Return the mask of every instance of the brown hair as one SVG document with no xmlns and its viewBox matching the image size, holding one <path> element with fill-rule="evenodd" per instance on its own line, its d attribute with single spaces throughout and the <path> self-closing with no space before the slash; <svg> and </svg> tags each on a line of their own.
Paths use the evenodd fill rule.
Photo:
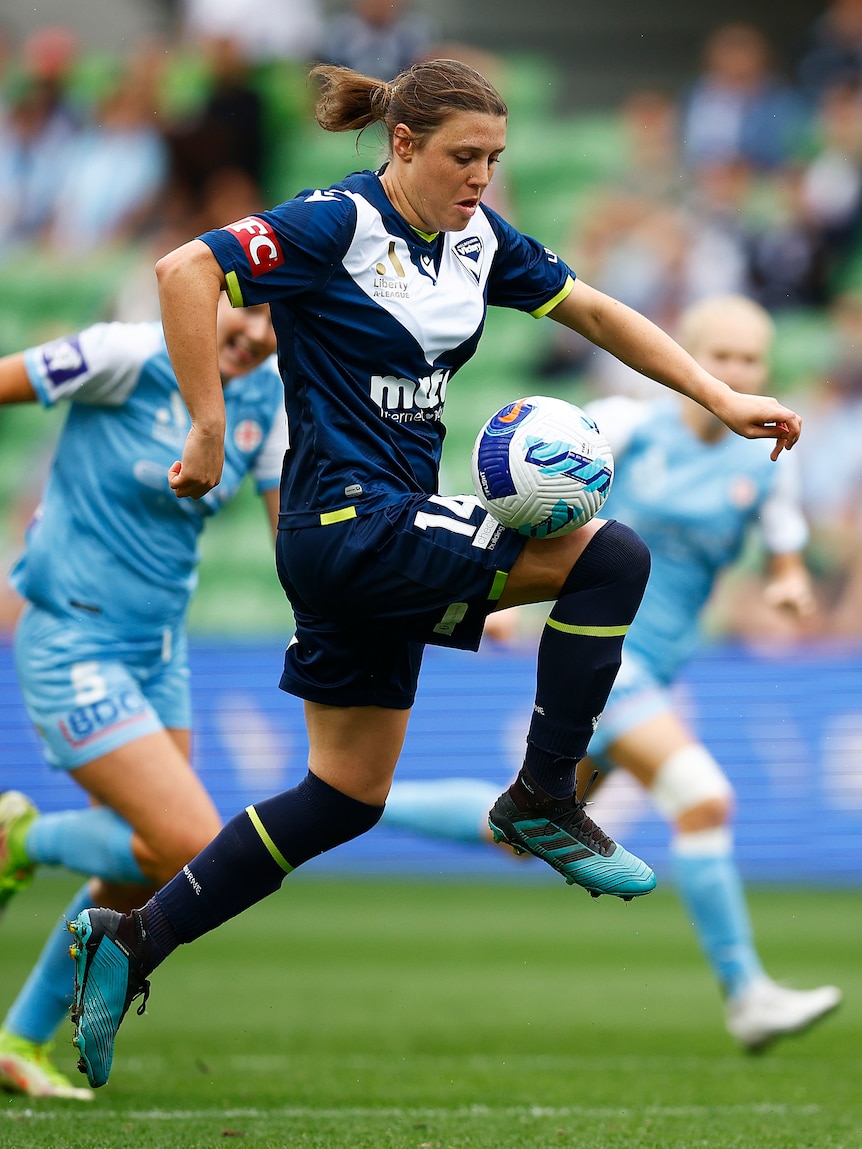
<svg viewBox="0 0 862 1149">
<path fill-rule="evenodd" d="M 437 59 L 414 64 L 389 82 L 363 75 L 349 68 L 330 65 L 318 65 L 309 73 L 321 83 L 315 111 L 317 122 L 327 131 L 363 130 L 378 121 L 385 126 L 390 147 L 395 127 L 402 122 L 421 140 L 432 134 L 450 114 L 464 111 L 507 117 L 508 109 L 501 96 L 485 77 L 466 64 L 450 59 Z"/>
</svg>

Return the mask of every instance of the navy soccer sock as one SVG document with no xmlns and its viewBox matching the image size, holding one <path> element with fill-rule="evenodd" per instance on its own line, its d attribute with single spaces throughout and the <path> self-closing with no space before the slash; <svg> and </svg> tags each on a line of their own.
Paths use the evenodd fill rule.
<svg viewBox="0 0 862 1149">
<path fill-rule="evenodd" d="M 141 955 L 147 970 L 154 968 L 179 944 L 190 942 L 233 917 L 278 889 L 287 874 L 304 862 L 370 830 L 382 815 L 383 807 L 370 805 L 345 795 L 309 772 L 297 787 L 255 804 L 231 819 L 209 845 L 151 899 L 141 911 L 134 912 L 147 940 L 146 951 Z"/>
<path fill-rule="evenodd" d="M 645 589 L 650 566 L 647 547 L 633 530 L 612 519 L 596 533 L 571 571 L 548 618 L 538 650 L 536 702 L 528 736 L 524 767 L 532 782 L 553 798 L 567 798 L 574 792 L 577 763 L 586 754 L 589 742 L 619 669 L 624 635 L 634 618 Z"/>
</svg>

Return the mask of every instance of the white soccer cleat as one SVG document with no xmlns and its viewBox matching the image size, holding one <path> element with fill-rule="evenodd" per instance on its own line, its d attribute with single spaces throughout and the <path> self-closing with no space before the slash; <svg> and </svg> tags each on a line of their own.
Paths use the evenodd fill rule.
<svg viewBox="0 0 862 1149">
<path fill-rule="evenodd" d="M 804 991 L 783 987 L 765 976 L 758 979 L 746 990 L 726 1003 L 726 1026 L 731 1035 L 750 1051 L 762 1050 L 777 1038 L 803 1031 L 833 1011 L 841 1002 L 843 993 L 835 986 L 826 986 Z"/>
</svg>

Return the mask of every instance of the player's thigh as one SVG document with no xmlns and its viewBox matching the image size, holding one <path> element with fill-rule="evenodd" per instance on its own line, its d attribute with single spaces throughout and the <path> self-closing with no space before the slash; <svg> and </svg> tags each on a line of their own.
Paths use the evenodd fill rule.
<svg viewBox="0 0 862 1149">
<path fill-rule="evenodd" d="M 191 710 L 185 642 L 173 644 L 172 653 L 165 659 L 157 642 L 150 648 L 131 648 L 109 634 L 29 605 L 15 633 L 16 670 L 25 705 L 51 767 L 70 772 L 136 739 L 171 728 L 183 730 L 190 726 Z"/>
<path fill-rule="evenodd" d="M 573 567 L 591 540 L 607 520 L 593 519 L 578 530 L 558 538 L 546 539 L 528 539 L 510 571 L 506 585 L 497 605 L 497 609 L 531 603 L 555 600 Z"/>
<path fill-rule="evenodd" d="M 71 777 L 99 803 L 108 806 L 121 815 L 156 858 L 168 858 L 181 864 L 193 857 L 220 829 L 221 822 L 213 801 L 172 734 L 163 729 L 145 735 L 116 748 L 71 772 Z"/>
<path fill-rule="evenodd" d="M 26 610 L 16 633 L 15 650 L 19 680 L 29 714 L 41 738 L 50 765 L 64 770 L 98 802 L 118 811 L 149 849 L 162 857 L 190 856 L 218 830 L 218 817 L 211 799 L 188 763 L 190 700 L 185 644 L 181 635 L 166 657 L 158 642 L 150 649 L 130 648 L 95 629 L 32 607 Z"/>
</svg>

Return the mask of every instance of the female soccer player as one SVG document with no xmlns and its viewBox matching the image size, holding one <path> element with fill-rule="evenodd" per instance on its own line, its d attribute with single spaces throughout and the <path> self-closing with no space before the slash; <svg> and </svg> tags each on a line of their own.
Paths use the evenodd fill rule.
<svg viewBox="0 0 862 1149">
<path fill-rule="evenodd" d="M 291 442 L 283 478 L 276 563 L 297 622 L 280 687 L 304 700 L 310 770 L 299 786 L 244 810 L 138 913 L 86 910 L 69 926 L 76 939 L 75 1041 L 91 1086 L 107 1081 L 117 1028 L 132 999 L 148 990 L 147 974 L 177 946 L 212 929 L 280 887 L 285 875 L 307 860 L 370 829 L 380 818 L 403 741 L 426 642 L 476 650 L 487 613 L 500 607 L 554 599 L 539 653 L 536 703 L 522 772 L 491 813 L 504 840 L 543 858 L 572 883 L 625 898 L 646 894 L 656 881 L 649 867 L 603 835 L 574 796 L 576 770 L 619 666 L 622 638 L 637 609 L 648 574 L 648 552 L 634 532 L 618 523 L 594 521 L 560 540 L 530 541 L 496 523 L 473 497 L 446 498 L 437 493 L 446 388 L 478 344 L 488 304 L 554 317 L 675 390 L 700 401 L 740 434 L 777 439 L 773 454 L 793 445 L 801 429 L 798 416 L 773 399 L 739 395 L 701 367 L 669 337 L 644 318 L 578 281 L 555 254 L 516 230 L 480 202 L 506 144 L 507 107 L 486 78 L 456 60 L 434 60 L 413 66 L 390 83 L 327 65 L 314 70 L 322 85 L 316 116 L 326 130 L 347 131 L 384 123 L 390 156 L 380 171 L 355 173 L 329 189 L 307 191 L 274 209 L 208 233 L 158 261 L 157 272 L 168 348 L 193 422 L 181 459 L 170 471 L 178 498 L 201 498 L 219 482 L 223 464 L 223 402 L 215 365 L 211 317 L 222 288 L 238 306 L 270 302 L 278 342 Z"/>
<path fill-rule="evenodd" d="M 207 519 L 230 499 L 247 473 L 255 477 L 275 531 L 281 466 L 286 444 L 282 384 L 271 357 L 276 343 L 267 305 L 233 310 L 225 295 L 212 320 L 219 384 L 226 406 L 225 468 L 221 486 L 201 501 L 176 501 L 166 473 L 191 425 L 167 353 L 160 324 L 99 324 L 76 335 L 0 359 L 0 403 L 70 401 L 44 497 L 10 581 L 28 602 L 16 631 L 16 667 L 27 707 L 52 768 L 66 770 L 94 801 L 92 807 L 40 816 L 30 801 L 15 791 L 0 796 L 0 910 L 30 878 L 38 865 L 60 865 L 94 877 L 64 910 L 63 925 L 92 903 L 128 910 L 169 878 L 217 833 L 222 821 L 189 763 L 190 713 L 185 617 L 196 580 L 197 541 Z M 69 1008 L 68 935 L 60 926 L 53 931 L 31 975 L 0 1029 L 0 1086 L 37 1096 L 92 1097 L 91 1091 L 72 1086 L 48 1060 L 47 1045 Z"/>
<path fill-rule="evenodd" d="M 808 538 L 795 489 L 795 468 L 772 465 L 761 445 L 743 442 L 699 404 L 668 399 L 647 402 L 611 397 L 588 406 L 612 446 L 615 460 L 615 480 L 606 510 L 637 530 L 650 549 L 652 570 L 644 598 L 626 639 L 622 665 L 578 776 L 583 785 L 594 769 L 624 768 L 648 790 L 657 808 L 671 822 L 674 875 L 700 943 L 725 998 L 727 1030 L 745 1047 L 759 1050 L 780 1036 L 804 1029 L 836 1007 L 842 995 L 833 985 L 802 992 L 777 984 L 764 973 L 754 942 L 741 881 L 732 853 L 732 789 L 722 769 L 677 714 L 670 689 L 698 640 L 698 620 L 719 574 L 738 557 L 750 527 L 759 526 L 768 557 L 769 579 L 764 592 L 771 604 L 803 620 L 814 610 L 814 595 L 801 552 Z M 768 314 L 757 304 L 741 296 L 719 296 L 695 304 L 682 315 L 680 341 L 702 365 L 740 392 L 752 393 L 765 385 L 774 326 Z M 486 838 L 489 784 L 474 778 L 394 784 L 383 821 L 401 828 L 465 840 Z M 457 815 L 445 815 L 457 803 Z"/>
</svg>

